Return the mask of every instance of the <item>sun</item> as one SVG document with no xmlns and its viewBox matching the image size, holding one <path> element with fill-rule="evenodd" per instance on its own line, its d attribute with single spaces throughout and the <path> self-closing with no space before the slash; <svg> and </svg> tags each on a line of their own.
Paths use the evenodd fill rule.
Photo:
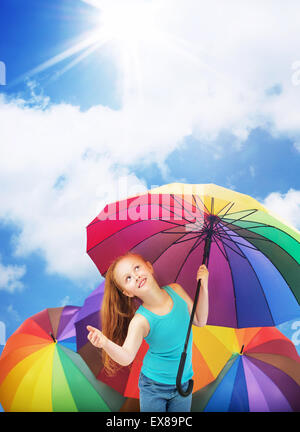
<svg viewBox="0 0 300 432">
<path fill-rule="evenodd" d="M 138 0 L 127 0 L 126 2 L 118 0 L 112 1 L 111 0 L 106 2 L 99 2 L 99 8 L 100 12 L 98 33 L 105 36 L 121 45 L 131 46 L 143 40 L 153 40 L 157 33 L 155 22 L 155 9 L 154 4 L 148 1 Z"/>
<path fill-rule="evenodd" d="M 80 62 L 86 57 L 100 50 L 107 44 L 114 45 L 120 49 L 121 55 L 119 59 L 124 59 L 124 57 L 132 57 L 132 52 L 136 57 L 139 43 L 149 41 L 152 43 L 156 41 L 159 34 L 155 24 L 157 13 L 161 8 L 160 0 L 81 0 L 92 6 L 90 15 L 85 15 L 90 17 L 91 27 L 90 31 L 82 35 L 79 41 L 78 40 L 68 48 L 39 65 L 18 78 L 13 84 L 16 84 L 25 78 L 28 78 L 40 73 L 70 58 L 69 63 L 54 74 L 57 78 L 72 68 Z M 131 58 L 129 62 L 137 62 Z"/>
<path fill-rule="evenodd" d="M 93 33 L 92 38 L 99 41 L 106 41 L 110 46 L 115 55 L 121 79 L 120 97 L 123 102 L 126 100 L 133 100 L 137 103 L 143 103 L 143 84 L 141 60 L 141 55 L 147 48 L 147 46 L 159 43 L 161 36 L 161 32 L 157 24 L 159 12 L 161 8 L 161 4 L 155 0 L 84 0 L 92 3 L 92 6 L 96 6 L 99 13 L 98 18 L 98 25 Z"/>
</svg>

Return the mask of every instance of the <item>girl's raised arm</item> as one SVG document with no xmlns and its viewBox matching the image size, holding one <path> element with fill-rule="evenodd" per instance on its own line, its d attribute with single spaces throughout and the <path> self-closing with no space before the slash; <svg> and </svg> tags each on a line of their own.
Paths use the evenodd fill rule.
<svg viewBox="0 0 300 432">
<path fill-rule="evenodd" d="M 98 329 L 91 326 L 86 326 L 89 331 L 88 338 L 93 345 L 99 348 L 103 348 L 112 359 L 116 362 L 123 366 L 128 366 L 134 359 L 142 343 L 143 339 L 145 335 L 145 327 L 143 317 L 137 314 L 132 319 L 130 322 L 126 338 L 122 346 L 118 345 L 109 339 Z"/>
<path fill-rule="evenodd" d="M 209 303 L 208 298 L 208 279 L 209 273 L 205 265 L 201 265 L 198 270 L 196 279 L 198 280 L 201 279 L 201 288 L 198 301 L 196 308 L 195 313 L 193 320 L 193 325 L 200 327 L 205 326 L 207 322 L 208 316 Z M 181 286 L 177 283 L 173 283 L 168 285 L 176 291 L 186 302 L 188 306 L 190 316 L 192 311 L 194 302 Z"/>
</svg>

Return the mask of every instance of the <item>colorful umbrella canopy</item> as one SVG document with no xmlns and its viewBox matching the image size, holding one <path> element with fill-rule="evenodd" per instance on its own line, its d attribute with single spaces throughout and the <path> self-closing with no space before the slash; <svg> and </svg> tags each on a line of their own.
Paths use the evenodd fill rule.
<svg viewBox="0 0 300 432">
<path fill-rule="evenodd" d="M 87 338 L 89 332 L 86 328 L 87 325 L 90 325 L 100 329 L 102 328 L 101 320 L 101 316 L 100 312 L 104 293 L 104 282 L 103 282 L 94 290 L 93 290 L 85 300 L 83 305 L 78 312 L 75 322 L 77 348 L 77 352 L 83 352 L 84 347 L 91 344 L 90 343 Z"/>
<path fill-rule="evenodd" d="M 208 324 L 213 325 L 239 328 L 276 325 L 299 316 L 300 288 L 300 233 L 269 212 L 257 201 L 249 196 L 213 184 L 201 185 L 185 185 L 175 183 L 151 190 L 145 194 L 107 205 L 102 211 L 87 227 L 87 252 L 103 276 L 112 261 L 118 256 L 128 251 L 139 253 L 153 264 L 156 277 L 161 286 L 173 282 L 181 284 L 191 297 L 195 297 L 196 285 L 195 276 L 204 254 L 204 246 L 208 237 L 210 241 L 209 270 L 210 274 L 209 293 L 209 311 Z"/>
<path fill-rule="evenodd" d="M 54 308 L 46 309 L 26 320 L 8 340 L 0 358 L 0 401 L 5 411 L 107 411 L 116 410 L 123 404 L 123 398 L 112 389 L 96 380 L 94 376 L 80 356 L 69 348 L 76 348 L 74 320 L 79 307 L 67 306 L 63 308 Z"/>
<path fill-rule="evenodd" d="M 297 320 L 297 318 L 281 324 L 280 324 L 275 327 L 288 338 L 290 339 L 295 346 L 296 349 L 298 353 L 299 356 L 300 354 L 300 315 Z"/>
<path fill-rule="evenodd" d="M 193 329 L 196 334 L 196 344 L 201 351 L 201 356 L 207 364 L 213 375 L 218 375 L 215 380 L 197 392 L 193 394 L 192 411 L 236 411 L 300 411 L 300 358 L 293 344 L 277 328 L 259 328 L 237 329 L 207 326 Z"/>
</svg>

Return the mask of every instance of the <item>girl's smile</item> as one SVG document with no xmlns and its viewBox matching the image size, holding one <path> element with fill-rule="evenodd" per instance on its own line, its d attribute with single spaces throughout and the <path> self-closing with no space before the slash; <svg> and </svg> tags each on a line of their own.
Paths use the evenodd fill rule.
<svg viewBox="0 0 300 432">
<path fill-rule="evenodd" d="M 145 283 L 147 280 L 147 278 L 143 278 L 139 283 L 138 288 L 139 288 L 143 287 Z"/>
</svg>

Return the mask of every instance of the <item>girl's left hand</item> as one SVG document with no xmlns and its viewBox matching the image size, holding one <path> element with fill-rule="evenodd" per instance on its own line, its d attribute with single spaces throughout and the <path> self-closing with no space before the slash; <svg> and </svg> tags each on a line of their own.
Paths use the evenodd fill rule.
<svg viewBox="0 0 300 432">
<path fill-rule="evenodd" d="M 203 265 L 200 266 L 197 272 L 197 282 L 200 278 L 201 280 L 201 285 L 208 285 L 208 281 L 209 273 L 207 268 L 204 263 Z"/>
<path fill-rule="evenodd" d="M 103 348 L 105 343 L 106 338 L 105 337 L 102 332 L 98 329 L 89 325 L 86 326 L 86 327 L 89 332 L 87 336 L 87 337 L 92 344 L 96 347 L 99 348 Z"/>
</svg>

